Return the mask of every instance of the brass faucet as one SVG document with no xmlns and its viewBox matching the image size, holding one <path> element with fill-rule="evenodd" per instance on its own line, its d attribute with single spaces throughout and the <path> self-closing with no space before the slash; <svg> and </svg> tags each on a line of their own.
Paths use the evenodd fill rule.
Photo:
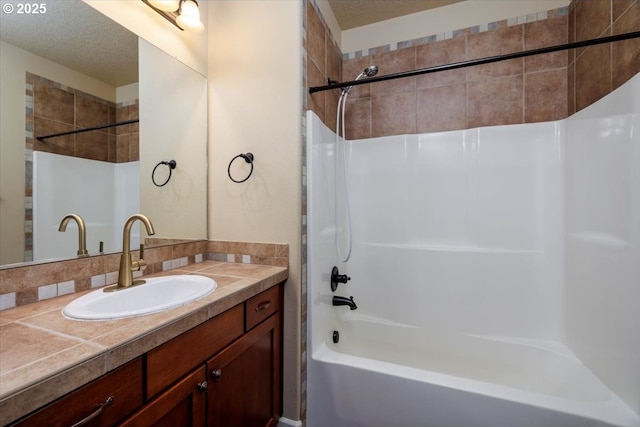
<svg viewBox="0 0 640 427">
<path fill-rule="evenodd" d="M 145 226 L 148 235 L 154 235 L 155 231 L 150 221 L 145 215 L 139 214 L 135 214 L 128 218 L 124 225 L 123 234 L 123 251 L 121 255 L 118 280 L 116 285 L 104 288 L 104 291 L 114 291 L 123 289 L 146 282 L 142 280 L 133 281 L 133 272 L 144 270 L 147 265 L 143 258 L 144 256 L 144 245 L 140 244 L 140 255 L 138 261 L 132 261 L 130 250 L 130 235 L 132 226 L 136 220 L 140 220 Z"/>
<path fill-rule="evenodd" d="M 67 214 L 62 220 L 59 226 L 58 232 L 65 232 L 68 224 L 72 218 L 78 224 L 79 234 L 78 239 L 79 243 L 78 244 L 79 248 L 76 255 L 83 256 L 88 256 L 88 252 L 86 248 L 86 227 L 83 219 L 80 215 L 74 214 Z"/>
</svg>

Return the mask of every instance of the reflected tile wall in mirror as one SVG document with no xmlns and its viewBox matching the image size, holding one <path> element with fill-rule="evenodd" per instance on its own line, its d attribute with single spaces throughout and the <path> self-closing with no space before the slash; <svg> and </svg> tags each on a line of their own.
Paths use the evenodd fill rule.
<svg viewBox="0 0 640 427">
<path fill-rule="evenodd" d="M 137 123 L 83 133 L 63 136 L 40 141 L 35 138 L 40 136 L 104 125 L 139 118 L 139 99 L 117 103 L 109 101 L 31 73 L 26 73 L 25 80 L 26 112 L 25 147 L 26 151 L 25 166 L 25 261 L 33 261 L 33 201 L 32 196 L 33 174 L 33 151 L 40 151 L 75 157 L 114 163 L 130 162 L 139 160 L 139 127 Z"/>
</svg>

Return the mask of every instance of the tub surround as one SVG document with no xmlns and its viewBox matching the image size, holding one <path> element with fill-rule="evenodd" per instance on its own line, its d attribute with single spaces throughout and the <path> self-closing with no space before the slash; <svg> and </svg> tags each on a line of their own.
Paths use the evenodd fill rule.
<svg viewBox="0 0 640 427">
<path fill-rule="evenodd" d="M 0 312 L 0 425 L 4 425 L 119 367 L 155 347 L 208 320 L 255 295 L 286 280 L 289 272 L 286 267 L 207 260 L 154 275 L 195 274 L 211 277 L 219 284 L 216 291 L 199 300 L 165 312 L 119 320 L 88 322 L 70 320 L 62 317 L 61 308 L 81 294 L 68 295 Z M 284 250 L 280 245 L 248 244 L 217 241 L 212 247 L 242 250 L 257 246 L 264 253 L 275 247 Z M 231 253 L 226 255 L 229 259 L 237 257 Z"/>
</svg>

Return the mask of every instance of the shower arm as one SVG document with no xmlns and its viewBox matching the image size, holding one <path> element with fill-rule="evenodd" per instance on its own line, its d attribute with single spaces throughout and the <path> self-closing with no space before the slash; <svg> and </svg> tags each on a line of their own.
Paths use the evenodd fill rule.
<svg viewBox="0 0 640 427">
<path fill-rule="evenodd" d="M 483 58 L 464 61 L 414 70 L 395 73 L 369 78 L 365 80 L 357 80 L 339 83 L 332 83 L 324 86 L 310 87 L 308 92 L 311 94 L 318 92 L 383 81 L 443 71 L 456 69 L 497 62 L 505 60 L 520 58 L 536 55 L 601 44 L 631 39 L 640 37 L 640 31 L 633 32 L 582 41 L 512 53 Z"/>
</svg>

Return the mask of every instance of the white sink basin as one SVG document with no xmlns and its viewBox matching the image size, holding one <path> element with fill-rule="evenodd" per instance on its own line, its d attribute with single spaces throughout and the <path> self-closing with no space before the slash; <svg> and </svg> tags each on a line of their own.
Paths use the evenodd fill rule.
<svg viewBox="0 0 640 427">
<path fill-rule="evenodd" d="M 163 311 L 191 302 L 216 290 L 217 284 L 213 279 L 207 277 L 194 275 L 177 275 L 146 279 L 146 283 L 129 288 L 114 292 L 103 292 L 102 288 L 77 298 L 63 309 L 63 316 L 78 320 L 110 320 L 142 315 Z"/>
</svg>

